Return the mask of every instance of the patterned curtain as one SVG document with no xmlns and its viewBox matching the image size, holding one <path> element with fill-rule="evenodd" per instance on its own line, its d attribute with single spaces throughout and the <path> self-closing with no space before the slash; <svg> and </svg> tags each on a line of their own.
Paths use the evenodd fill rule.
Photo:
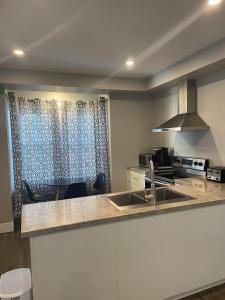
<svg viewBox="0 0 225 300">
<path fill-rule="evenodd" d="M 54 192 L 51 187 L 45 185 L 46 181 L 55 179 L 66 178 L 74 178 L 83 177 L 89 186 L 93 184 L 98 174 L 102 172 L 106 174 L 107 192 L 110 192 L 110 172 L 108 134 L 108 102 L 103 96 L 99 99 L 87 101 L 62 101 L 39 99 L 29 99 L 22 97 L 16 97 L 14 93 L 9 93 L 9 101 L 14 171 L 14 199 L 15 197 L 14 209 L 15 215 L 19 215 L 21 211 L 21 207 L 24 197 L 22 184 L 22 180 L 26 180 L 31 185 L 32 189 L 36 190 L 41 193 L 45 193 Z"/>
</svg>

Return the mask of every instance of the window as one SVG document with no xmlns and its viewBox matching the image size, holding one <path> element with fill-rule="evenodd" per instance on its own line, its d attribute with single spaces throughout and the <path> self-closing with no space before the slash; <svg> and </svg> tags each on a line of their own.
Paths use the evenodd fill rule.
<svg viewBox="0 0 225 300">
<path fill-rule="evenodd" d="M 93 183 L 97 175 L 102 172 L 106 174 L 107 186 L 109 191 L 109 173 L 108 128 L 108 101 L 104 98 L 98 99 L 94 94 L 90 100 L 84 101 L 62 101 L 38 99 L 29 99 L 11 94 L 9 98 L 12 139 L 15 189 L 15 209 L 17 214 L 19 214 L 23 198 L 22 189 L 22 180 L 28 181 L 33 188 L 39 189 L 43 192 L 49 193 L 49 187 L 45 186 L 46 181 L 53 179 L 83 177 L 89 184 Z"/>
</svg>

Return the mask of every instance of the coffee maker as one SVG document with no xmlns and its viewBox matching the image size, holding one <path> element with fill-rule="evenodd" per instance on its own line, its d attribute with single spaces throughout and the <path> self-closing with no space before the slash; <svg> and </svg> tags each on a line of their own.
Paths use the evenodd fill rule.
<svg viewBox="0 0 225 300">
<path fill-rule="evenodd" d="M 156 168 L 159 167 L 163 167 L 170 166 L 171 164 L 170 158 L 168 152 L 168 148 L 166 147 L 156 147 L 158 148 L 154 148 L 154 159 L 153 157 L 154 164 Z"/>
</svg>

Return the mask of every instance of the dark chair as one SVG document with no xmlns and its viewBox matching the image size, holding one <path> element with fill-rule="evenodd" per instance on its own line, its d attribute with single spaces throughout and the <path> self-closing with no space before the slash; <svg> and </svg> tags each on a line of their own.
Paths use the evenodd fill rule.
<svg viewBox="0 0 225 300">
<path fill-rule="evenodd" d="M 32 191 L 29 185 L 26 180 L 23 180 L 22 182 L 25 187 L 25 188 L 27 192 L 28 197 L 30 201 L 31 202 L 33 203 L 49 201 L 54 199 L 54 196 L 51 194 L 45 194 L 41 195 L 33 192 Z"/>
<path fill-rule="evenodd" d="M 84 197 L 88 195 L 87 192 L 86 184 L 83 182 L 81 183 L 76 183 L 69 185 L 69 186 L 64 196 L 64 199 L 76 198 L 80 197 Z"/>
<path fill-rule="evenodd" d="M 95 182 L 93 186 L 92 194 L 95 195 L 103 194 L 105 193 L 106 185 L 106 177 L 104 173 L 100 173 L 97 177 Z"/>
</svg>

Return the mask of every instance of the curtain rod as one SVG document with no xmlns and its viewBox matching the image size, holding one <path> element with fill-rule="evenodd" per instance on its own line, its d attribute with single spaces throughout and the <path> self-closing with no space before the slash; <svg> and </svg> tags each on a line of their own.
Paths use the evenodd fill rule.
<svg viewBox="0 0 225 300">
<path fill-rule="evenodd" d="M 97 96 L 97 99 L 92 99 L 86 100 L 82 99 L 60 99 L 50 98 L 50 99 L 39 97 L 16 96 L 16 95 L 15 91 L 7 91 L 7 94 L 9 97 L 12 96 L 19 98 L 25 98 L 31 101 L 34 101 L 38 99 L 46 101 L 54 101 L 61 102 L 66 101 L 70 102 L 74 101 L 78 102 L 82 102 L 86 103 L 92 101 L 107 101 L 109 100 L 108 96 L 100 96 L 102 95 Z"/>
</svg>

